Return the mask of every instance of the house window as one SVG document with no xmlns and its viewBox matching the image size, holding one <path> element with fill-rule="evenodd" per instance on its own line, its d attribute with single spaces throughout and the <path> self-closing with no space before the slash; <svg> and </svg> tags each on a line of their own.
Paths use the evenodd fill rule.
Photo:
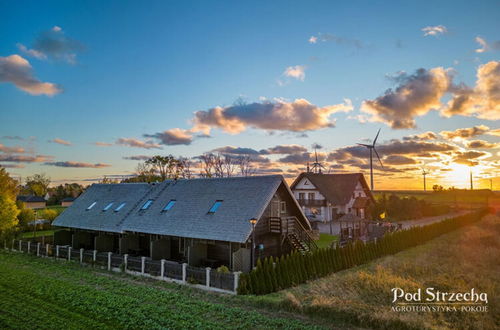
<svg viewBox="0 0 500 330">
<path fill-rule="evenodd" d="M 286 203 L 285 201 L 281 201 L 280 204 L 280 211 L 282 214 L 286 213 Z"/>
<path fill-rule="evenodd" d="M 151 199 L 147 201 L 146 201 L 142 207 L 141 210 L 145 210 L 149 208 L 153 202 L 153 200 Z"/>
<path fill-rule="evenodd" d="M 308 193 L 308 199 L 310 200 L 314 200 L 315 198 L 315 194 L 313 193 Z"/>
<path fill-rule="evenodd" d="M 163 209 L 163 211 L 168 211 L 175 205 L 176 201 L 177 200 L 170 200 L 167 204 Z"/>
<path fill-rule="evenodd" d="M 208 212 L 209 213 L 215 213 L 218 209 L 220 206 L 222 202 L 222 200 L 217 200 L 213 205 Z"/>
<path fill-rule="evenodd" d="M 116 207 L 114 211 L 117 212 L 121 210 L 126 204 L 124 201 L 123 203 L 122 203 L 117 207 Z"/>
<path fill-rule="evenodd" d="M 110 203 L 104 207 L 102 211 L 106 211 L 112 207 L 113 203 L 112 201 L 111 203 Z"/>
<path fill-rule="evenodd" d="M 95 206 L 97 202 L 96 201 L 92 203 L 92 204 L 88 206 L 86 210 L 90 210 L 91 209 Z"/>
<path fill-rule="evenodd" d="M 299 193 L 299 200 L 304 200 L 305 198 L 305 193 Z"/>
</svg>

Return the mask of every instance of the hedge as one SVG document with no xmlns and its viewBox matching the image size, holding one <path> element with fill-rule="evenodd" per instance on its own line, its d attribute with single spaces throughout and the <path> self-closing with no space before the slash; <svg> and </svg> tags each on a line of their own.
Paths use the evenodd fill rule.
<svg viewBox="0 0 500 330">
<path fill-rule="evenodd" d="M 272 257 L 257 261 L 256 267 L 249 273 L 241 274 L 238 287 L 238 294 L 254 294 L 258 295 L 270 293 L 301 284 L 309 280 L 320 278 L 332 273 L 363 264 L 380 257 L 396 253 L 426 242 L 443 234 L 478 221 L 487 213 L 488 209 L 482 209 L 474 212 L 425 226 L 412 228 L 387 234 L 376 241 L 365 243 L 359 240 L 354 243 L 350 243 L 343 247 L 317 249 L 307 254 L 296 252 L 277 258 Z"/>
</svg>

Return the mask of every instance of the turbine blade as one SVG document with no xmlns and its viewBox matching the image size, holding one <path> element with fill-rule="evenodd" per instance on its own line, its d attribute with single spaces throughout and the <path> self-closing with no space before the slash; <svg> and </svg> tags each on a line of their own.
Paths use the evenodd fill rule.
<svg viewBox="0 0 500 330">
<path fill-rule="evenodd" d="M 364 146 L 369 148 L 373 146 L 366 144 L 357 143 L 357 145 Z"/>
<path fill-rule="evenodd" d="M 375 138 L 372 145 L 375 146 L 375 144 L 377 140 L 381 129 L 379 127 L 379 129 Z"/>
<path fill-rule="evenodd" d="M 377 157 L 379 161 L 382 168 L 384 168 L 384 167 L 382 163 L 378 153 L 376 149 L 374 147 L 373 150 L 374 150 Z"/>
</svg>

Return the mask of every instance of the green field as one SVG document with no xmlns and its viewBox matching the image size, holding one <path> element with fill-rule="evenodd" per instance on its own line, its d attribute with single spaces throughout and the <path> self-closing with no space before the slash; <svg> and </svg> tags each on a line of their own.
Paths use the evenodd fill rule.
<svg viewBox="0 0 500 330">
<path fill-rule="evenodd" d="M 54 230 L 40 230 L 33 232 L 34 231 L 25 232 L 21 234 L 21 238 L 29 238 L 47 236 L 53 236 L 54 234 Z"/>
<path fill-rule="evenodd" d="M 316 245 L 320 248 L 326 248 L 331 246 L 332 242 L 339 240 L 337 235 L 331 235 L 323 233 L 320 233 L 320 239 L 316 241 L 315 240 Z"/>
<path fill-rule="evenodd" d="M 238 328 L 242 329 L 259 328 L 276 328 L 299 329 L 324 327 L 325 323 L 310 321 L 294 314 L 279 311 L 271 312 L 252 302 L 252 298 L 239 297 L 209 293 L 183 286 L 108 272 L 61 261 L 40 258 L 1 250 L 0 255 L 0 328 L 29 329 L 41 328 L 60 329 L 183 328 Z"/>
</svg>

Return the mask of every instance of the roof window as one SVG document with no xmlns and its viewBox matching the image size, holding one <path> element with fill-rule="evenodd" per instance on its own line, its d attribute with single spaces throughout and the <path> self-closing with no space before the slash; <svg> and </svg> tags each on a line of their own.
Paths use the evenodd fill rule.
<svg viewBox="0 0 500 330">
<path fill-rule="evenodd" d="M 141 210 L 146 210 L 150 207 L 153 202 L 153 200 L 151 199 L 147 201 L 146 201 L 142 207 L 141 206 Z"/>
<path fill-rule="evenodd" d="M 111 203 L 110 203 L 103 208 L 103 211 L 106 211 L 112 207 L 113 203 L 112 201 Z"/>
<path fill-rule="evenodd" d="M 208 212 L 209 213 L 215 213 L 218 209 L 222 203 L 224 201 L 220 200 L 217 200 L 213 205 Z"/>
<path fill-rule="evenodd" d="M 114 211 L 117 212 L 121 210 L 126 204 L 124 201 L 123 203 L 122 203 L 117 207 L 116 207 Z"/>
<path fill-rule="evenodd" d="M 97 202 L 96 201 L 92 203 L 92 204 L 88 206 L 86 210 L 90 210 L 91 209 L 95 206 Z"/>
<path fill-rule="evenodd" d="M 163 211 L 168 211 L 175 205 L 176 201 L 177 200 L 170 200 L 167 204 L 163 209 Z"/>
</svg>

